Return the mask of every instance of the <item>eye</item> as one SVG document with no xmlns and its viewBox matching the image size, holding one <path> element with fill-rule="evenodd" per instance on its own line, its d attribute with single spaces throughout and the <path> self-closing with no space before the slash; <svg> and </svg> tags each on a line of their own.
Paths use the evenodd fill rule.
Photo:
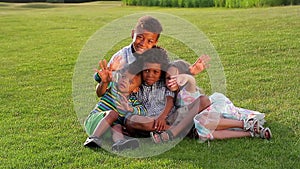
<svg viewBox="0 0 300 169">
<path fill-rule="evenodd" d="M 154 71 L 155 74 L 159 74 L 161 72 L 157 70 Z"/>
<path fill-rule="evenodd" d="M 154 42 L 154 40 L 148 40 L 148 44 L 153 44 Z"/>
<path fill-rule="evenodd" d="M 141 35 L 137 35 L 136 38 L 140 40 L 144 39 L 143 38 L 143 36 Z"/>
</svg>

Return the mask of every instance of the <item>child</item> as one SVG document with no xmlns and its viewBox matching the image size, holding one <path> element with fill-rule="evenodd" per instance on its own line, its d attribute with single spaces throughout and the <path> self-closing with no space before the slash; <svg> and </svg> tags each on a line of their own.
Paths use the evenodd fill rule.
<svg viewBox="0 0 300 169">
<path fill-rule="evenodd" d="M 131 35 L 132 39 L 133 39 L 131 44 L 123 48 L 119 51 L 113 55 L 108 64 L 112 71 L 114 71 L 122 68 L 124 65 L 132 63 L 136 58 L 133 53 L 141 54 L 145 51 L 157 45 L 160 34 L 163 31 L 162 26 L 160 22 L 155 18 L 151 16 L 146 15 L 138 19 L 138 21 L 134 29 L 132 30 Z M 94 76 L 95 80 L 100 83 L 101 82 L 101 78 L 99 76 L 97 72 L 96 72 Z M 110 64 L 114 63 L 113 66 Z"/>
<path fill-rule="evenodd" d="M 195 115 L 194 119 L 199 136 L 199 138 L 205 141 L 205 139 L 220 139 L 240 137 L 251 136 L 259 136 L 262 138 L 271 139 L 271 131 L 267 128 L 263 128 L 255 117 L 259 117 L 261 123 L 264 123 L 263 114 L 257 112 L 235 107 L 230 101 L 230 100 L 220 93 L 214 93 L 210 98 L 211 105 L 206 109 L 196 116 L 197 111 L 193 110 L 188 112 L 189 109 L 185 106 L 188 106 L 192 109 L 194 105 L 198 106 L 197 102 L 203 100 L 201 95 L 196 86 L 196 82 L 193 76 L 183 73 L 190 67 L 187 62 L 180 60 L 171 63 L 167 71 L 166 82 L 170 90 L 177 92 L 176 106 L 180 107 L 176 122 L 179 123 L 163 133 L 152 133 L 152 138 L 155 143 L 159 143 L 170 140 L 179 135 L 184 129 L 188 127 Z M 198 63 L 198 66 L 203 68 L 200 72 L 205 69 L 205 61 Z M 240 128 L 246 131 L 232 131 L 231 128 Z"/>
<path fill-rule="evenodd" d="M 169 62 L 167 54 L 165 50 L 159 47 L 155 47 L 144 52 L 141 57 L 143 58 L 143 67 L 142 78 L 143 82 L 137 95 L 140 100 L 147 110 L 147 117 L 134 115 L 129 116 L 126 121 L 126 128 L 129 132 L 134 133 L 141 131 L 146 131 L 146 134 L 149 135 L 149 131 L 162 130 L 166 130 L 169 126 L 166 121 L 166 119 L 170 113 L 174 111 L 173 101 L 174 93 L 168 90 L 166 86 L 164 81 L 165 75 L 164 71 Z"/>
<path fill-rule="evenodd" d="M 155 18 L 151 16 L 144 16 L 139 18 L 137 23 L 134 29 L 132 30 L 131 35 L 132 39 L 133 39 L 131 44 L 125 47 L 112 56 L 108 64 L 110 71 L 115 71 L 120 69 L 124 66 L 129 64 L 136 60 L 136 56 L 133 54 L 140 54 L 149 49 L 155 46 L 158 42 L 158 40 L 163 29 L 161 23 Z M 101 97 L 106 91 L 107 86 L 99 87 L 102 80 L 100 75 L 107 70 L 105 70 L 106 66 L 102 69 L 97 70 L 93 78 L 99 83 L 96 88 L 96 93 L 98 97 Z M 113 136 L 118 135 L 123 138 L 121 131 L 117 132 L 113 129 Z M 123 143 L 117 142 L 114 146 L 122 146 Z M 106 62 L 99 62 L 100 65 L 104 63 L 106 65 Z"/>
<path fill-rule="evenodd" d="M 118 73 L 117 83 L 112 81 L 111 75 L 111 71 L 107 67 L 104 60 L 101 65 L 102 69 L 103 69 L 100 74 L 103 80 L 99 85 L 99 91 L 104 91 L 102 88 L 106 89 L 106 91 L 103 95 L 93 111 L 89 115 L 85 122 L 85 127 L 87 132 L 89 136 L 84 144 L 85 146 L 92 147 L 97 146 L 101 147 L 101 140 L 100 138 L 109 127 L 115 122 L 117 122 L 117 124 L 113 126 L 113 130 L 122 131 L 122 126 L 125 122 L 127 117 L 131 114 L 142 115 L 146 115 L 146 110 L 138 101 L 133 93 L 138 91 L 141 83 L 141 73 L 139 73 L 141 69 L 140 64 L 136 61 L 121 70 Z M 117 135 L 116 131 L 113 135 L 113 139 L 115 143 L 111 149 L 120 151 L 127 148 L 135 148 L 139 146 L 138 139 L 131 139 L 125 140 L 123 135 Z"/>
</svg>

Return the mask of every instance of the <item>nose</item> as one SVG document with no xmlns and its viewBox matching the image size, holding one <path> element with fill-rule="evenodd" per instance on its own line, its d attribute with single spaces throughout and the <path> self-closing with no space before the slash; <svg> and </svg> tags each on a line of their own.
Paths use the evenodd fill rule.
<svg viewBox="0 0 300 169">
<path fill-rule="evenodd" d="M 151 71 L 149 72 L 148 72 L 147 76 L 148 74 L 148 77 L 152 78 L 154 75 L 155 74 Z"/>
<path fill-rule="evenodd" d="M 144 38 L 142 39 L 141 39 L 139 44 L 142 46 L 145 45 L 146 41 L 146 39 Z"/>
</svg>

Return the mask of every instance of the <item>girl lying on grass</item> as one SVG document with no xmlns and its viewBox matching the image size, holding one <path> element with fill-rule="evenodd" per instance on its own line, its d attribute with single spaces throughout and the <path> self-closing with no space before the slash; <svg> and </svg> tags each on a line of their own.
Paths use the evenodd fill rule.
<svg viewBox="0 0 300 169">
<path fill-rule="evenodd" d="M 178 107 L 178 113 L 176 123 L 167 130 L 162 132 L 151 132 L 152 138 L 155 143 L 161 143 L 175 138 L 186 132 L 190 129 L 194 122 L 198 137 L 202 141 L 217 139 L 222 139 L 246 137 L 258 137 L 269 140 L 272 137 L 271 130 L 263 127 L 264 121 L 264 114 L 259 112 L 236 107 L 232 103 L 227 97 L 220 93 L 215 93 L 209 97 L 210 105 L 200 113 L 194 108 L 201 104 L 201 99 L 198 99 L 203 95 L 198 88 L 197 89 L 195 78 L 191 75 L 184 73 L 189 69 L 190 65 L 186 62 L 182 60 L 177 60 L 169 65 L 166 76 L 166 83 L 168 88 L 172 91 L 176 92 L 177 96 L 175 105 Z M 197 62 L 200 69 L 195 73 L 198 73 L 205 69 L 207 61 L 210 59 L 206 55 L 199 58 Z"/>
</svg>

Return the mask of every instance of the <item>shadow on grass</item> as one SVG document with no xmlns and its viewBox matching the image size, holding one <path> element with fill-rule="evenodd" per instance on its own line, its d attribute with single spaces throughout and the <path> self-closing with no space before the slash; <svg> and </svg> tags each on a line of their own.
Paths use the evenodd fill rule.
<svg viewBox="0 0 300 169">
<path fill-rule="evenodd" d="M 8 3 L 0 3 L 0 7 L 5 7 L 10 6 Z"/>
<path fill-rule="evenodd" d="M 27 3 L 29 4 L 21 5 L 20 8 L 25 8 L 38 9 L 42 9 L 55 8 L 59 6 L 55 5 L 44 3 Z"/>
</svg>

